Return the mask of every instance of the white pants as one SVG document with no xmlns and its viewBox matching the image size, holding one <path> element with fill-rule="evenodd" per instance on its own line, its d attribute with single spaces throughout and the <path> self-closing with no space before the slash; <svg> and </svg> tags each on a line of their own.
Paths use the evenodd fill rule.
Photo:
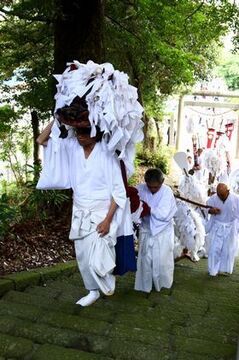
<svg viewBox="0 0 239 360">
<path fill-rule="evenodd" d="M 104 238 L 100 238 L 98 232 L 94 231 L 87 236 L 78 240 L 74 241 L 77 262 L 86 290 L 93 290 L 100 289 L 103 293 L 108 294 L 113 293 L 115 289 L 115 278 L 112 274 L 115 263 L 115 249 L 111 242 Z M 99 242 L 104 242 L 104 240 L 107 247 L 107 255 L 105 251 L 105 247 L 102 247 Z M 104 265 L 108 266 L 107 269 Z"/>
<path fill-rule="evenodd" d="M 116 238 L 117 222 L 113 219 L 111 223 L 109 232 L 105 237 L 100 237 L 99 233 L 96 231 L 97 225 L 104 219 L 109 207 L 109 203 L 107 201 L 95 201 L 90 207 L 88 203 L 80 203 L 75 200 L 74 203 L 72 215 L 72 221 L 69 239 L 74 240 L 75 246 L 76 257 L 79 269 L 83 279 L 84 284 L 87 290 L 93 290 L 100 289 L 104 294 L 109 295 L 113 293 L 115 288 L 115 278 L 112 274 L 115 265 L 115 250 Z"/>
<path fill-rule="evenodd" d="M 217 275 L 219 271 L 220 272 L 226 272 L 231 274 L 233 272 L 233 268 L 238 246 L 238 238 L 235 226 L 235 223 L 221 223 L 217 221 L 213 224 L 208 237 L 210 243 L 209 247 L 208 260 L 208 266 L 209 274 L 213 276 Z"/>
<path fill-rule="evenodd" d="M 174 232 L 173 225 L 169 224 L 162 232 L 154 236 L 153 236 L 148 232 L 141 232 L 139 238 L 139 251 L 137 263 L 137 269 L 135 283 L 135 290 L 150 292 L 153 285 L 158 292 L 162 287 L 169 288 L 172 286 L 174 269 L 174 256 L 173 252 L 174 248 Z"/>
</svg>

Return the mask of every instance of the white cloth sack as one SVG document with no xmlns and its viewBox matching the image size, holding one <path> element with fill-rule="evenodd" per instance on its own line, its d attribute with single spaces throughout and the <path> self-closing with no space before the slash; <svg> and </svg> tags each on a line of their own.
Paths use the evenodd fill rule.
<svg viewBox="0 0 239 360">
<path fill-rule="evenodd" d="M 46 148 L 44 145 L 44 161 L 42 171 L 38 182 L 36 188 L 40 190 L 59 189 L 67 189 L 71 188 L 70 179 L 69 181 L 68 155 L 64 145 L 65 145 L 64 141 L 59 148 L 50 137 L 48 141 Z M 59 143 L 60 141 L 63 139 L 59 139 Z"/>
</svg>

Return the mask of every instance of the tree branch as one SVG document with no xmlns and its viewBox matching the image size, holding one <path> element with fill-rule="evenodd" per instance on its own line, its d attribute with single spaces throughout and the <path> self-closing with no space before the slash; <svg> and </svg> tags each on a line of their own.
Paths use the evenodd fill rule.
<svg viewBox="0 0 239 360">
<path fill-rule="evenodd" d="M 198 7 L 190 14 L 185 18 L 185 22 L 190 18 L 197 12 L 201 9 L 204 4 L 204 1 L 202 1 Z"/>
<path fill-rule="evenodd" d="M 1 7 L 0 9 L 0 13 L 2 12 L 1 16 L 4 16 L 3 14 L 5 14 L 5 17 L 6 19 L 6 16 L 15 16 L 19 18 L 19 19 L 32 21 L 36 21 L 48 23 L 54 22 L 49 18 L 47 18 L 43 16 L 37 15 L 39 16 L 28 16 L 27 14 L 23 13 L 18 13 L 14 11 L 4 9 L 4 7 Z"/>
<path fill-rule="evenodd" d="M 122 25 L 116 20 L 112 18 L 108 15 L 104 16 L 109 19 L 112 22 L 122 29 L 129 33 L 136 38 L 142 43 L 142 40 L 134 33 Z"/>
<path fill-rule="evenodd" d="M 5 14 L 3 14 L 0 10 L 0 17 L 1 17 L 5 20 L 7 21 L 8 20 Z"/>
</svg>

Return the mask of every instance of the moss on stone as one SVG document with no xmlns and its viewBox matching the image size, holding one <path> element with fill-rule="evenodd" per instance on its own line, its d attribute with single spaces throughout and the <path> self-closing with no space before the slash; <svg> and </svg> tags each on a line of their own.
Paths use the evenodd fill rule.
<svg viewBox="0 0 239 360">
<path fill-rule="evenodd" d="M 27 287 L 32 285 L 36 285 L 40 283 L 40 274 L 36 273 L 32 271 L 24 271 L 19 273 L 8 275 L 4 279 L 11 280 L 14 282 L 14 286 L 16 290 L 23 290 Z"/>
<path fill-rule="evenodd" d="M 56 327 L 52 327 L 48 325 L 36 323 L 32 323 L 24 321 L 21 325 L 20 323 L 17 328 L 14 329 L 14 336 L 24 336 L 24 338 L 30 339 L 36 343 L 41 344 L 47 344 L 58 345 L 63 347 L 67 347 L 78 348 L 82 350 L 88 350 L 88 341 L 87 336 L 80 334 L 82 333 L 75 332 L 71 330 L 65 329 L 61 329 Z"/>
<path fill-rule="evenodd" d="M 15 303 L 11 303 L 6 301 L 1 300 L 0 303 L 0 315 L 5 316 L 10 316 L 22 319 L 26 319 L 34 321 L 38 318 L 40 314 L 40 310 L 35 306 L 31 305 L 27 305 Z"/>
<path fill-rule="evenodd" d="M 107 357 L 91 353 L 87 353 L 79 350 L 71 349 L 64 349 L 66 348 L 50 345 L 44 345 L 39 347 L 39 348 L 34 354 L 31 358 L 31 360 L 85 360 L 110 360 Z"/>
<path fill-rule="evenodd" d="M 226 360 L 222 358 L 215 357 L 211 354 L 212 355 L 206 355 L 191 353 L 179 352 L 175 354 L 175 359 L 180 360 Z"/>
<path fill-rule="evenodd" d="M 57 299 L 60 295 L 62 291 L 63 290 L 56 289 L 51 287 L 51 284 L 47 284 L 46 286 L 38 286 L 28 287 L 25 291 L 25 293 L 30 294 L 41 297 L 44 297 L 48 299 L 53 299 L 53 300 Z"/>
<path fill-rule="evenodd" d="M 6 293 L 7 292 L 13 289 L 14 289 L 14 283 L 13 281 L 8 279 L 0 278 L 0 297 Z"/>
<path fill-rule="evenodd" d="M 42 296 L 30 294 L 25 292 L 13 291 L 9 291 L 3 298 L 4 302 L 5 301 L 22 304 L 26 304 L 33 305 L 39 307 L 44 307 L 48 308 L 53 302 L 54 304 L 54 299 L 46 296 Z"/>
<path fill-rule="evenodd" d="M 238 301 L 239 279 L 239 261 L 235 273 L 227 278 L 219 277 L 211 280 L 207 275 L 207 262 L 203 260 L 196 264 L 186 263 L 175 267 L 175 282 L 171 289 L 159 292 L 153 291 L 149 294 L 133 291 L 134 274 L 128 274 L 117 278 L 116 293 L 111 297 L 102 296 L 95 304 L 85 309 L 75 304 L 76 300 L 86 293 L 82 284 L 82 280 L 75 266 L 75 262 L 61 266 L 41 269 L 23 274 L 11 276 L 4 278 L 5 286 L 4 294 L 0 304 L 0 330 L 8 339 L 28 341 L 29 346 L 27 355 L 19 355 L 20 359 L 37 360 L 60 360 L 95 359 L 107 359 L 107 357 L 117 360 L 141 360 L 145 359 L 170 360 L 232 360 L 235 356 L 237 344 L 237 335 L 239 331 L 239 305 Z M 5 345 L 4 353 L 0 353 L 4 358 L 9 360 L 18 357 L 11 354 Z M 18 281 L 19 291 L 12 290 L 12 286 L 16 286 Z M 32 273 L 37 275 L 36 279 L 32 278 Z"/>
<path fill-rule="evenodd" d="M 196 354 L 198 355 L 200 354 L 204 356 L 210 356 L 214 357 L 218 359 L 223 358 L 221 359 L 230 357 L 230 360 L 234 358 L 236 354 L 237 347 L 232 345 L 226 344 L 221 344 L 217 342 L 216 343 L 212 341 L 198 339 L 196 338 L 177 336 L 175 339 L 175 350 L 184 352 L 189 353 L 193 356 L 192 354 Z"/>
<path fill-rule="evenodd" d="M 193 338 L 205 340 L 209 340 L 216 343 L 223 344 L 227 344 L 225 343 L 237 345 L 238 336 L 237 332 L 230 329 L 226 329 L 218 324 L 214 324 L 210 322 L 205 321 L 204 323 L 194 324 L 189 324 L 186 327 L 176 326 L 173 327 L 173 334 L 181 336 L 185 336 L 188 338 Z"/>
<path fill-rule="evenodd" d="M 113 339 L 110 343 L 109 347 L 108 352 L 110 356 L 118 360 L 143 360 L 147 359 L 154 360 L 166 360 L 170 359 L 170 355 L 167 350 L 163 351 L 156 347 L 148 345 L 130 341 L 123 341 L 119 339 Z"/>
<path fill-rule="evenodd" d="M 86 319 L 82 317 L 75 315 L 71 315 L 65 314 L 58 312 L 47 312 L 41 317 L 40 322 L 58 328 L 69 329 L 78 332 L 85 333 L 89 333 L 97 335 L 103 335 L 107 333 L 110 324 L 105 321 L 92 319 Z"/>
<path fill-rule="evenodd" d="M 36 269 L 33 271 L 41 277 L 42 282 L 45 282 L 49 280 L 50 279 L 55 279 L 60 276 L 69 276 L 77 271 L 77 265 L 75 260 L 64 263 L 62 263 L 48 267 Z"/>
<path fill-rule="evenodd" d="M 5 357 L 9 359 L 11 357 L 15 358 L 20 359 L 28 355 L 32 351 L 33 347 L 33 343 L 29 340 L 19 337 L 15 337 L 7 335 L 1 332 L 0 337 L 0 354 Z"/>
<path fill-rule="evenodd" d="M 163 330 L 159 331 L 158 329 L 150 330 L 147 328 L 141 328 L 146 325 L 141 323 L 141 327 L 137 327 L 136 323 L 131 322 L 126 325 L 115 325 L 110 331 L 109 336 L 115 339 L 119 340 L 121 339 L 141 343 L 139 344 L 151 345 L 155 346 L 159 349 L 169 349 L 169 335 Z"/>
</svg>

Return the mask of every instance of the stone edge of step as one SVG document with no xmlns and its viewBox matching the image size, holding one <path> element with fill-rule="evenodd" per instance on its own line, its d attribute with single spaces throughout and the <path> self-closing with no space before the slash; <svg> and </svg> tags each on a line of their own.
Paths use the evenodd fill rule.
<svg viewBox="0 0 239 360">
<path fill-rule="evenodd" d="M 48 267 L 44 267 L 32 269 L 25 271 L 0 276 L 0 297 L 9 291 L 12 290 L 24 291 L 28 286 L 39 285 L 43 285 L 48 280 L 55 279 L 62 276 L 69 276 L 76 272 L 77 272 L 77 264 L 75 260 L 74 260 L 63 263 L 59 263 Z"/>
</svg>

